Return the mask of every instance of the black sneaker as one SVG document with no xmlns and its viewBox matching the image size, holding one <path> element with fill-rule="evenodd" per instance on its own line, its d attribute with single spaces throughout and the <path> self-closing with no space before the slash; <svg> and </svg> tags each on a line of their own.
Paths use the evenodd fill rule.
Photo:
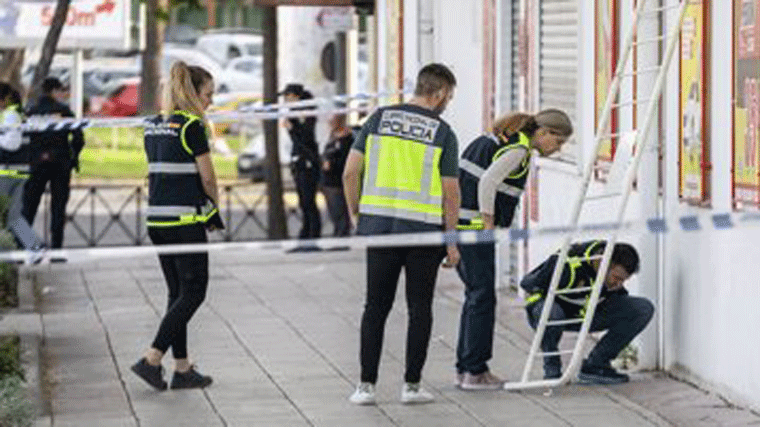
<svg viewBox="0 0 760 427">
<path fill-rule="evenodd" d="M 141 358 L 138 362 L 131 366 L 131 370 L 149 384 L 158 390 L 162 391 L 167 389 L 167 383 L 163 378 L 163 367 L 150 365 L 145 358 Z"/>
<path fill-rule="evenodd" d="M 209 386 L 213 381 L 210 376 L 202 375 L 192 366 L 188 371 L 183 373 L 175 371 L 170 386 L 171 389 L 182 389 L 203 388 Z"/>
<path fill-rule="evenodd" d="M 630 378 L 627 374 L 619 373 L 609 365 L 603 366 L 590 365 L 590 364 L 584 362 L 578 376 L 579 382 L 583 384 L 602 384 L 606 385 L 619 384 L 628 382 Z"/>
</svg>

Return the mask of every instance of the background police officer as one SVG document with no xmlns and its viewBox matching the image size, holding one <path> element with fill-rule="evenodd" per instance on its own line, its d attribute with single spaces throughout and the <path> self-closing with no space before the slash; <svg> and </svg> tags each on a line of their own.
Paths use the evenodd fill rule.
<svg viewBox="0 0 760 427">
<path fill-rule="evenodd" d="M 320 157 L 315 134 L 316 116 L 311 115 L 304 117 L 291 117 L 283 120 L 283 125 L 288 131 L 292 142 L 291 159 L 291 168 L 299 200 L 299 205 L 302 212 L 302 227 L 299 233 L 299 238 L 317 238 L 321 236 L 321 219 L 319 210 L 316 203 L 317 190 L 320 179 Z M 300 84 L 288 84 L 280 94 L 284 96 L 286 102 L 293 102 L 313 99 L 313 95 Z M 313 105 L 306 107 L 295 107 L 294 110 L 303 110 L 314 109 Z"/>
<path fill-rule="evenodd" d="M 31 151 L 31 176 L 25 187 L 24 208 L 23 215 L 31 225 L 34 221 L 42 195 L 48 182 L 50 182 L 51 202 L 51 248 L 62 248 L 65 220 L 65 212 L 70 190 L 71 168 L 78 169 L 78 157 L 84 145 L 82 130 L 51 130 L 43 132 L 34 132 L 29 134 Z M 54 118 L 75 117 L 69 107 L 60 101 L 67 94 L 60 80 L 54 77 L 48 77 L 42 81 L 42 94 L 37 103 L 28 110 L 27 116 L 44 116 Z"/>
<path fill-rule="evenodd" d="M 366 122 L 357 136 L 348 158 L 344 173 L 344 187 L 350 215 L 358 220 L 357 233 L 361 235 L 420 232 L 445 229 L 454 232 L 460 198 L 457 177 L 458 150 L 456 137 L 450 126 L 439 117 L 452 97 L 456 81 L 450 70 L 442 64 L 431 64 L 422 68 L 418 76 L 414 98 L 407 104 L 379 108 Z M 423 403 L 433 401 L 433 396 L 420 387 L 421 374 L 426 358 L 432 323 L 432 304 L 435 281 L 440 263 L 447 253 L 449 264 L 456 264 L 460 256 L 454 239 L 446 246 L 415 247 L 367 248 L 367 291 L 365 308 L 361 323 L 361 381 L 350 401 L 357 404 L 373 404 L 375 400 L 374 385 L 377 379 L 385 323 L 392 306 L 401 269 L 406 273 L 406 296 L 409 314 L 407 338 L 405 384 L 401 396 L 402 403 Z M 365 178 L 360 190 L 361 175 Z"/>
</svg>

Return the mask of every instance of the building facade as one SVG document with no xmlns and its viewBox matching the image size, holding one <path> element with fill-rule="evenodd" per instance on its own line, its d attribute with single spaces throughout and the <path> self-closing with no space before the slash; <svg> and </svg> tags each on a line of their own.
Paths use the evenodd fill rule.
<svg viewBox="0 0 760 427">
<path fill-rule="evenodd" d="M 734 402 L 760 409 L 760 365 L 754 362 L 760 352 L 760 340 L 751 325 L 760 324 L 760 312 L 754 305 L 760 290 L 760 268 L 755 261 L 760 255 L 760 230 L 749 223 L 722 224 L 702 223 L 700 231 L 684 231 L 677 220 L 688 215 L 718 215 L 726 213 L 756 213 L 760 198 L 760 0 L 701 0 L 688 7 L 649 137 L 625 216 L 629 219 L 669 218 L 667 232 L 653 233 L 646 228 L 623 233 L 619 239 L 635 244 L 642 256 L 642 271 L 631 280 L 631 292 L 652 298 L 658 308 L 656 318 L 636 343 L 641 368 L 667 370 L 725 395 Z M 420 65 L 432 61 L 450 64 L 459 81 L 455 98 L 444 117 L 453 125 L 460 139 L 460 148 L 489 127 L 494 117 L 515 110 L 535 111 L 549 106 L 564 109 L 573 119 L 577 134 L 557 158 L 536 160 L 531 187 L 522 203 L 522 226 L 536 228 L 567 224 L 586 163 L 595 155 L 594 135 L 610 82 L 632 21 L 637 0 L 379 0 L 376 4 L 378 87 L 383 90 L 409 87 Z M 632 75 L 621 84 L 620 100 L 642 100 L 652 95 L 656 74 L 646 71 L 661 64 L 665 41 L 647 43 L 675 25 L 675 8 L 642 16 L 636 48 L 625 71 Z M 560 235 L 520 242 L 519 270 L 525 272 L 561 245 Z M 647 109 L 643 103 L 620 107 L 612 116 L 610 133 L 622 135 L 643 127 Z M 599 150 L 592 187 L 601 189 L 620 138 L 610 137 Z M 617 206 L 602 200 L 583 213 L 583 222 L 613 222 Z M 650 7 L 678 7 L 678 0 L 648 1 Z"/>
</svg>

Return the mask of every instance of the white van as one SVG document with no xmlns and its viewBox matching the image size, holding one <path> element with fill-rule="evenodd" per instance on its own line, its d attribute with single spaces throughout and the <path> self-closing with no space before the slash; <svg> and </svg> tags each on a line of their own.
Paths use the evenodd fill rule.
<svg viewBox="0 0 760 427">
<path fill-rule="evenodd" d="M 232 60 L 239 57 L 246 56 L 263 57 L 263 36 L 251 33 L 225 32 L 212 32 L 200 36 L 196 42 L 196 47 L 209 55 L 221 64 L 227 65 Z"/>
</svg>

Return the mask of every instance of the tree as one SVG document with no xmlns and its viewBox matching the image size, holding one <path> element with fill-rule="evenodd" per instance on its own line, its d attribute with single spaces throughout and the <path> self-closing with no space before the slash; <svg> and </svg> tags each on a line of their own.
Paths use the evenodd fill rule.
<svg viewBox="0 0 760 427">
<path fill-rule="evenodd" d="M 58 0 L 52 22 L 44 41 L 40 60 L 37 64 L 29 90 L 29 95 L 28 99 L 33 100 L 38 99 L 41 88 L 40 86 L 43 79 L 48 75 L 53 57 L 56 51 L 61 32 L 63 28 L 70 4 L 70 0 Z"/>
<path fill-rule="evenodd" d="M 160 110 L 161 102 L 160 86 L 161 74 L 161 64 L 162 48 L 167 21 L 169 4 L 168 0 L 145 0 L 146 8 L 146 26 L 145 30 L 146 44 L 142 56 L 142 63 L 140 101 L 140 110 L 142 114 L 154 113 Z"/>
<path fill-rule="evenodd" d="M 2 54 L 2 59 L 0 62 L 0 81 L 5 81 L 11 83 L 14 87 L 21 88 L 21 68 L 23 64 L 24 54 L 24 49 L 5 49 L 0 51 Z"/>
</svg>

